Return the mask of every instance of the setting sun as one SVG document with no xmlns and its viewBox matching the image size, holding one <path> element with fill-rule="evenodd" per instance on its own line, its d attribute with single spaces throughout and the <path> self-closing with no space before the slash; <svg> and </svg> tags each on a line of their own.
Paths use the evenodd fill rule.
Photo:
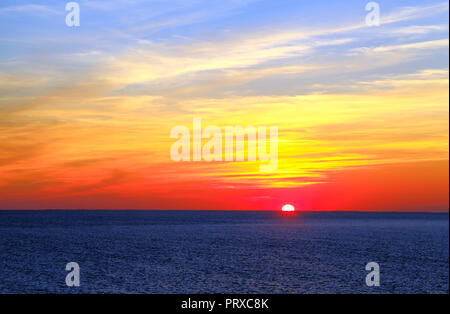
<svg viewBox="0 0 450 314">
<path fill-rule="evenodd" d="M 285 204 L 282 208 L 282 211 L 285 212 L 294 212 L 295 210 L 294 206 L 289 204 Z"/>
</svg>

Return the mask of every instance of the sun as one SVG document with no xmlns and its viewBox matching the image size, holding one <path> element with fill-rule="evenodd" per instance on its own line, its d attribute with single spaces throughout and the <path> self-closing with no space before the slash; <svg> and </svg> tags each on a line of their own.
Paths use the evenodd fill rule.
<svg viewBox="0 0 450 314">
<path fill-rule="evenodd" d="M 284 206 L 283 204 L 282 210 L 281 208 L 282 212 L 293 212 L 295 211 L 295 207 L 294 206 L 289 204 L 285 204 Z"/>
</svg>

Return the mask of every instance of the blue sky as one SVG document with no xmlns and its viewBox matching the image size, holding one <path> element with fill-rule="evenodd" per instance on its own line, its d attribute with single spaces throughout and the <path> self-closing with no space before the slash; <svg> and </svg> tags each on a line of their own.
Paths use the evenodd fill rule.
<svg viewBox="0 0 450 314">
<path fill-rule="evenodd" d="M 188 47 L 204 44 L 212 46 L 229 42 L 234 47 L 244 45 L 252 39 L 276 37 L 272 43 L 263 44 L 260 49 L 270 49 L 276 47 L 299 46 L 298 49 L 268 57 L 261 58 L 260 62 L 241 63 L 229 66 L 262 67 L 275 64 L 303 64 L 337 62 L 349 62 L 352 54 L 360 58 L 364 49 L 380 46 L 395 46 L 448 39 L 448 3 L 440 1 L 380 1 L 382 25 L 378 27 L 364 27 L 366 1 L 269 1 L 247 0 L 221 1 L 131 1 L 114 0 L 110 1 L 79 1 L 81 12 L 81 28 L 66 28 L 64 7 L 66 2 L 60 1 L 35 2 L 31 1 L 2 1 L 0 8 L 0 60 L 8 73 L 7 63 L 20 59 L 21 65 L 13 69 L 26 72 L 31 64 L 51 64 L 54 71 L 76 71 L 99 61 L 100 54 L 103 61 L 119 54 L 127 55 L 139 50 L 157 50 L 162 54 L 192 53 Z M 447 53 L 447 48 L 437 45 L 433 54 L 426 53 L 389 65 L 389 70 L 380 65 L 375 68 L 358 70 L 357 75 L 367 76 L 380 74 L 416 72 L 428 68 L 448 68 L 448 62 L 443 58 Z M 284 83 L 274 85 L 274 91 L 287 92 L 291 84 L 288 77 Z M 355 70 L 333 75 L 352 82 Z M 320 77 L 317 72 L 307 80 L 328 82 L 330 75 Z M 242 87 L 241 89 L 258 88 L 258 80 Z M 243 46 L 242 53 L 250 52 Z M 210 53 L 221 53 L 212 49 Z M 286 39 L 279 38 L 285 35 Z"/>
</svg>

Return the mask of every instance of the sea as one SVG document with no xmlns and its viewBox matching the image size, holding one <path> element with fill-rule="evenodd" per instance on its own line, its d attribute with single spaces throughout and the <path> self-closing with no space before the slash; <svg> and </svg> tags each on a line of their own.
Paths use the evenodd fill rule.
<svg viewBox="0 0 450 314">
<path fill-rule="evenodd" d="M 0 293 L 15 294 L 29 293 L 198 294 L 202 293 L 285 294 L 360 294 L 364 293 L 423 294 L 449 293 L 449 213 L 298 212 L 285 215 L 281 212 L 243 211 L 62 211 L 0 211 Z M 68 286 L 65 281 L 72 269 L 66 270 L 67 263 L 76 263 L 79 267 L 79 286 Z M 367 264 L 375 262 L 379 267 L 379 285 L 368 285 L 366 280 L 373 268 L 366 269 Z"/>
</svg>

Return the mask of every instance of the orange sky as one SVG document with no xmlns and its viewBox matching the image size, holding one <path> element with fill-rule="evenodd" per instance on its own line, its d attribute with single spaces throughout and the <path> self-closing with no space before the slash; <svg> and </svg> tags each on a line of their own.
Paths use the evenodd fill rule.
<svg viewBox="0 0 450 314">
<path fill-rule="evenodd" d="M 236 112 L 204 115 L 202 123 L 224 127 L 230 121 L 243 125 L 248 115 L 256 126 L 271 125 L 274 117 L 279 123 L 279 161 L 277 171 L 262 174 L 259 170 L 260 162 L 194 162 L 176 163 L 170 160 L 169 149 L 175 140 L 169 138 L 170 128 L 175 125 L 185 125 L 192 130 L 191 114 L 172 116 L 164 112 L 157 117 L 128 116 L 122 112 L 112 121 L 86 121 L 52 122 L 50 116 L 65 115 L 56 109 L 30 109 L 23 113 L 10 114 L 16 123 L 9 130 L 9 136 L 3 138 L 2 147 L 9 145 L 9 154 L 3 155 L 0 197 L 2 208 L 60 208 L 213 209 L 279 209 L 283 203 L 293 203 L 300 210 L 372 210 L 447 211 L 448 205 L 447 117 L 438 113 L 446 111 L 438 104 L 446 102 L 446 95 L 429 87 L 423 89 L 422 95 L 409 96 L 410 89 L 405 91 L 405 96 L 397 99 L 398 92 L 356 96 L 322 95 L 283 99 L 283 110 L 271 103 L 280 99 L 238 99 L 249 104 Z M 46 123 L 19 123 L 26 119 L 36 119 L 39 115 L 46 116 Z M 309 114 L 295 114 L 302 102 L 315 103 L 304 110 Z M 227 106 L 223 100 L 217 100 L 217 106 Z"/>
</svg>

